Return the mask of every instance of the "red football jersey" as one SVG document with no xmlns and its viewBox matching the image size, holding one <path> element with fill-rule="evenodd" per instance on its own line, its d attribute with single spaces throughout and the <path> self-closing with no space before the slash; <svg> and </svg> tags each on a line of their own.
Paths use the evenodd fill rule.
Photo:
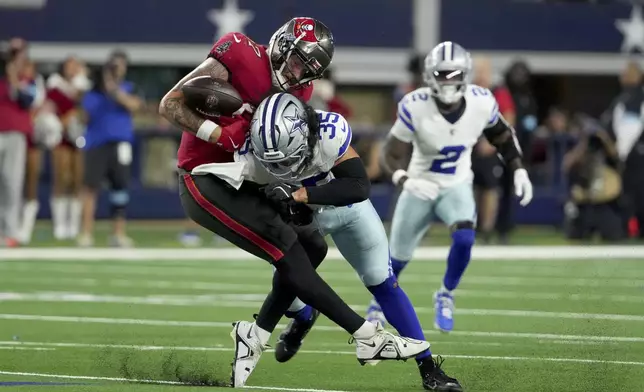
<svg viewBox="0 0 644 392">
<path fill-rule="evenodd" d="M 208 56 L 217 60 L 225 66 L 229 72 L 228 82 L 238 91 L 244 102 L 256 107 L 260 104 L 262 100 L 275 91 L 273 86 L 271 69 L 266 47 L 256 43 L 242 33 L 228 33 L 218 40 L 213 46 Z M 184 130 L 178 152 L 178 167 L 190 172 L 194 167 L 208 163 L 233 162 L 233 153 L 228 152 L 216 145 L 199 139 L 193 134 Z M 291 91 L 293 95 L 306 102 L 310 99 L 313 88 L 311 82 L 304 87 Z M 221 126 L 225 126 L 239 120 L 228 117 L 218 117 L 211 119 Z"/>
</svg>

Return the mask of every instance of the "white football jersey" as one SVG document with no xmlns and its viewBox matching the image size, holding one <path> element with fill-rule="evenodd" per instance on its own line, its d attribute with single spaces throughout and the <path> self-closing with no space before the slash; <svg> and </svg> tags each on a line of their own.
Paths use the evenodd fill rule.
<svg viewBox="0 0 644 392">
<path fill-rule="evenodd" d="M 347 152 L 350 146 L 352 138 L 351 128 L 345 118 L 338 113 L 321 111 L 317 110 L 320 121 L 320 138 L 314 150 L 312 159 L 297 181 L 304 186 L 313 186 L 327 183 L 333 179 L 333 175 L 330 171 L 337 160 Z M 235 162 L 245 162 L 244 179 L 261 184 L 265 184 L 279 180 L 271 175 L 255 157 L 250 150 L 250 141 L 248 140 L 235 154 Z"/>
<path fill-rule="evenodd" d="M 407 94 L 398 104 L 397 119 L 390 132 L 391 135 L 404 142 L 413 144 L 413 152 L 407 171 L 409 177 L 427 179 L 444 188 L 468 181 L 472 182 L 473 174 L 471 168 L 471 151 L 485 128 L 492 126 L 499 120 L 498 104 L 490 90 L 476 85 L 468 85 L 464 96 L 466 104 L 465 110 L 455 123 L 449 122 L 440 112 L 431 96 L 431 90 L 426 87 L 417 89 Z"/>
</svg>

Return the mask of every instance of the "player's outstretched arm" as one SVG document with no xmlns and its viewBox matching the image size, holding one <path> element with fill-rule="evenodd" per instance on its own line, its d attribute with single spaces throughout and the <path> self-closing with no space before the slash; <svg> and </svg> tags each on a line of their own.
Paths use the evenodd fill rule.
<svg viewBox="0 0 644 392">
<path fill-rule="evenodd" d="M 206 120 L 184 105 L 184 100 L 181 88 L 185 82 L 199 76 L 207 76 L 227 80 L 229 75 L 228 71 L 225 66 L 215 59 L 208 58 L 178 82 L 163 98 L 159 107 L 159 113 L 176 126 L 195 134 L 197 133 Z M 220 137 L 219 126 L 211 136 L 211 140 L 215 141 Z"/>
<path fill-rule="evenodd" d="M 323 185 L 300 188 L 293 193 L 292 197 L 297 202 L 320 205 L 345 206 L 367 200 L 370 194 L 370 182 L 363 164 L 357 152 L 350 146 L 345 154 L 336 161 L 331 171 L 335 178 L 329 182 Z"/>
</svg>

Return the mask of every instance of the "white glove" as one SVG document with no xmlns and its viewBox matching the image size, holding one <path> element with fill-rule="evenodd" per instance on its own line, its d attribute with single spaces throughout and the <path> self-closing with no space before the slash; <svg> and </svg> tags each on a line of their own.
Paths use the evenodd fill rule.
<svg viewBox="0 0 644 392">
<path fill-rule="evenodd" d="M 438 197 L 439 191 L 438 185 L 434 183 L 427 180 L 416 178 L 408 178 L 403 185 L 403 189 L 407 191 L 416 197 L 422 200 L 427 201 L 434 200 Z"/>
<path fill-rule="evenodd" d="M 409 178 L 405 170 L 400 169 L 393 172 L 392 181 L 397 187 L 403 178 L 407 178 L 403 185 L 403 189 L 420 199 L 426 201 L 433 200 L 437 198 L 439 192 L 439 188 L 437 184 L 426 180 L 415 178 Z"/>
<path fill-rule="evenodd" d="M 533 194 L 533 187 L 527 172 L 524 168 L 520 168 L 514 171 L 514 184 L 516 197 L 517 196 L 521 198 L 520 203 L 522 206 L 526 206 L 532 200 Z"/>
</svg>

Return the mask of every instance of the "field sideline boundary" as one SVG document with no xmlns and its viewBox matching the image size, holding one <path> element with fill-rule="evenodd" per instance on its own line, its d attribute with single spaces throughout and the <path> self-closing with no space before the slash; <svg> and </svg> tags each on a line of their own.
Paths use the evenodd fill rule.
<svg viewBox="0 0 644 392">
<path fill-rule="evenodd" d="M 141 248 L 129 249 L 95 248 L 53 247 L 51 248 L 32 248 L 0 249 L 0 260 L 29 260 L 68 261 L 72 260 L 91 261 L 115 260 L 251 260 L 255 257 L 239 249 L 230 247 L 224 248 Z M 474 246 L 472 257 L 476 260 L 557 260 L 608 259 L 644 259 L 644 245 L 624 246 L 577 246 Z M 450 247 L 420 247 L 415 252 L 414 259 L 431 260 L 438 260 L 445 261 Z M 334 247 L 329 249 L 327 259 L 342 260 L 341 253 Z"/>
</svg>

